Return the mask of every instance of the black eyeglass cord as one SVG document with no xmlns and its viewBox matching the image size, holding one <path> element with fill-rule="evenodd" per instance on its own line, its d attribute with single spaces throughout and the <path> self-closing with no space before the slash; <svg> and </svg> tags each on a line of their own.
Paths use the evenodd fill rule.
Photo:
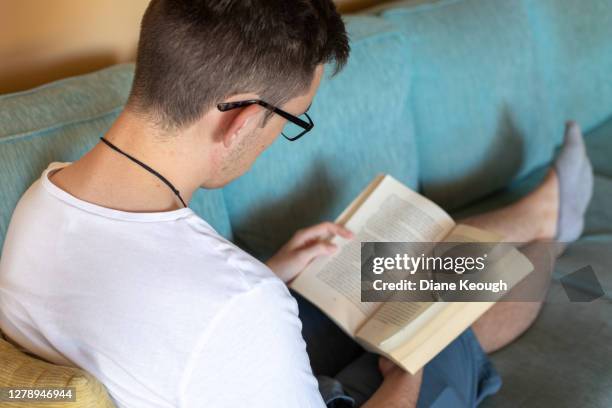
<svg viewBox="0 0 612 408">
<path fill-rule="evenodd" d="M 121 150 L 116 146 L 107 140 L 103 136 L 99 139 L 112 149 L 121 154 L 142 167 L 154 175 L 167 185 L 178 198 L 181 202 L 184 207 L 187 208 L 187 206 L 181 196 L 179 191 L 175 188 L 173 184 L 160 174 L 149 166 L 137 159 Z"/>
</svg>

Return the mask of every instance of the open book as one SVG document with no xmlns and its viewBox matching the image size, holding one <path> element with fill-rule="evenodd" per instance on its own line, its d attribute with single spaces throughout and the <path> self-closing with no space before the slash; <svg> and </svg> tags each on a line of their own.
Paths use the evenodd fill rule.
<svg viewBox="0 0 612 408">
<path fill-rule="evenodd" d="M 493 305 L 494 301 L 480 302 L 361 302 L 361 242 L 498 242 L 502 237 L 465 225 L 457 225 L 450 216 L 434 203 L 408 188 L 390 176 L 380 175 L 366 188 L 336 220 L 355 233 L 355 239 L 347 240 L 337 236 L 331 240 L 340 247 L 333 256 L 315 259 L 289 286 L 316 305 L 347 333 L 367 349 L 387 357 L 411 373 L 415 373 L 434 357 Z M 534 269 L 530 261 L 513 248 L 492 270 L 500 275 L 510 267 L 513 272 L 512 286 Z"/>
</svg>

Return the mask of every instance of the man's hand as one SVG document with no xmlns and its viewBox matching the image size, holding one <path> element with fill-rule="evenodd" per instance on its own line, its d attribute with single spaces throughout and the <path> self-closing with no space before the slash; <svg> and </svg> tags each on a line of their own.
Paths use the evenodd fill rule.
<svg viewBox="0 0 612 408">
<path fill-rule="evenodd" d="M 422 379 L 422 369 L 414 375 L 412 375 L 404 371 L 394 363 L 384 357 L 380 357 L 379 362 L 379 368 L 384 378 L 383 383 L 370 399 L 362 406 L 365 408 L 415 408 L 417 403 Z"/>
<path fill-rule="evenodd" d="M 293 279 L 317 256 L 333 254 L 337 249 L 335 245 L 328 241 L 335 235 L 339 235 L 344 238 L 349 239 L 353 237 L 353 233 L 341 225 L 330 222 L 324 222 L 313 226 L 299 230 L 292 237 L 279 251 L 266 262 L 269 268 L 280 278 L 287 283 Z"/>
</svg>

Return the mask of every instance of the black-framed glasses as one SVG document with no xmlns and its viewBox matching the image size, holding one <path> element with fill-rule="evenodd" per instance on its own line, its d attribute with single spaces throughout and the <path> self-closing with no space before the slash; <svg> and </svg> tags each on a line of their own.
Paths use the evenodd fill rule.
<svg viewBox="0 0 612 408">
<path fill-rule="evenodd" d="M 256 104 L 261 106 L 279 115 L 288 121 L 283 130 L 282 134 L 288 141 L 295 141 L 311 130 L 315 126 L 309 115 L 305 111 L 302 115 L 298 116 L 293 115 L 281 109 L 262 100 L 256 99 L 232 102 L 219 103 L 217 107 L 219 111 L 224 112 L 231 110 Z"/>
</svg>

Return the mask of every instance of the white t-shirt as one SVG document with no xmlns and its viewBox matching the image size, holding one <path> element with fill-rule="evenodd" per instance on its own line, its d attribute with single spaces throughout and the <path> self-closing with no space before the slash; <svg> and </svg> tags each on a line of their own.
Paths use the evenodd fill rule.
<svg viewBox="0 0 612 408">
<path fill-rule="evenodd" d="M 284 284 L 266 266 L 225 239 L 189 208 L 157 213 L 132 213 L 105 208 L 76 198 L 50 182 L 47 176 L 50 171 L 69 163 L 52 163 L 22 197 L 13 215 L 6 238 L 0 263 L 0 327 L 12 339 L 30 351 L 52 362 L 78 366 L 92 374 L 104 384 L 119 407 L 139 408 L 168 407 L 319 407 L 325 406 L 310 368 L 295 301 Z"/>
</svg>

